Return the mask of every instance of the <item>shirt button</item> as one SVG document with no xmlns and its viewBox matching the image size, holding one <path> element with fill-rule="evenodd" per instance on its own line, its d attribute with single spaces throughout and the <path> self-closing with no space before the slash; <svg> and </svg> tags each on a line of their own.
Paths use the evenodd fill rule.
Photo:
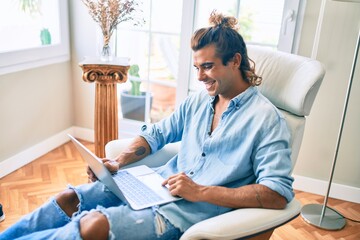
<svg viewBox="0 0 360 240">
<path fill-rule="evenodd" d="M 207 156 L 206 155 L 204 152 L 200 155 L 203 157 Z"/>
<path fill-rule="evenodd" d="M 195 173 L 192 171 L 188 174 L 193 175 Z"/>
<path fill-rule="evenodd" d="M 145 126 L 144 124 L 141 128 L 142 131 L 145 131 L 147 128 L 146 124 Z"/>
</svg>

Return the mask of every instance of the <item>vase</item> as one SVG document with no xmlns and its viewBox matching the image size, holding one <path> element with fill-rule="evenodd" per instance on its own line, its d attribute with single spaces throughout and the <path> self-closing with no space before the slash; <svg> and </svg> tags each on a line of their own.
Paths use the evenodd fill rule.
<svg viewBox="0 0 360 240">
<path fill-rule="evenodd" d="M 101 58 L 100 56 L 101 61 L 109 62 L 112 61 L 113 58 L 110 46 L 108 45 L 110 44 L 106 44 L 102 47 L 101 54 Z"/>
<path fill-rule="evenodd" d="M 100 57 L 101 61 L 109 62 L 113 60 L 113 57 L 110 46 L 110 40 L 111 34 L 105 34 L 104 37 L 103 46 L 101 50 L 101 54 Z"/>
</svg>

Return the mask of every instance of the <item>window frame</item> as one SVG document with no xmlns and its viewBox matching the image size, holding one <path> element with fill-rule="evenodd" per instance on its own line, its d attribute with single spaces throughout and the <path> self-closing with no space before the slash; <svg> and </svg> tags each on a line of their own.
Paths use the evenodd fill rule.
<svg viewBox="0 0 360 240">
<path fill-rule="evenodd" d="M 67 1 L 62 0 L 58 0 L 60 15 L 60 43 L 52 45 L 45 46 L 41 46 L 34 48 L 15 51 L 0 53 L 0 75 L 2 75 L 24 70 L 30 69 L 38 67 L 44 66 L 56 63 L 65 62 L 70 60 L 69 30 L 68 9 L 68 5 Z"/>
<path fill-rule="evenodd" d="M 278 46 L 278 50 L 291 53 L 297 53 L 298 48 L 298 44 L 300 36 L 300 32 L 302 25 L 302 21 L 304 16 L 305 0 L 286 0 L 283 12 L 282 26 L 281 26 Z"/>
</svg>

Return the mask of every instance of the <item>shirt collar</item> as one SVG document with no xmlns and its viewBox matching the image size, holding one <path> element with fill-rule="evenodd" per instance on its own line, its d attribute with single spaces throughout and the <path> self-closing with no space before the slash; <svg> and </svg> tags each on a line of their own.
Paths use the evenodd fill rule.
<svg viewBox="0 0 360 240">
<path fill-rule="evenodd" d="M 252 86 L 246 89 L 246 90 L 230 100 L 228 108 L 235 107 L 233 106 L 239 107 L 245 102 L 254 94 L 258 91 L 256 87 Z M 218 96 L 209 96 L 209 107 L 213 110 L 214 110 L 213 108 L 214 102 Z"/>
</svg>

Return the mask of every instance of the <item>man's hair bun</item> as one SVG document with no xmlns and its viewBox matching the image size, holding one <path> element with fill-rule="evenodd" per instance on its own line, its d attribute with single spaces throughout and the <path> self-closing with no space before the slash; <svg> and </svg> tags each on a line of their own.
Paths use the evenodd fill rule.
<svg viewBox="0 0 360 240">
<path fill-rule="evenodd" d="M 239 27 L 238 26 L 238 22 L 236 18 L 231 16 L 224 16 L 223 14 L 215 12 L 217 11 L 215 9 L 211 14 L 209 18 L 209 22 L 210 26 L 215 27 L 225 27 L 233 29 L 237 31 Z"/>
</svg>

